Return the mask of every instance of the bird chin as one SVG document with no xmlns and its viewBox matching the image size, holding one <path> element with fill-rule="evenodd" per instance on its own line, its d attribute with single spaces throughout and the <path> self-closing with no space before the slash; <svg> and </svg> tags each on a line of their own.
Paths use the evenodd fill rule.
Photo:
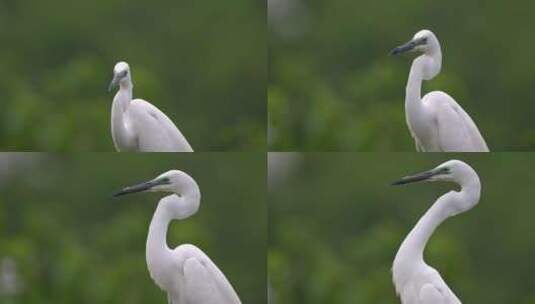
<svg viewBox="0 0 535 304">
<path fill-rule="evenodd" d="M 442 180 L 439 177 L 433 176 L 425 180 L 425 182 L 437 182 Z"/>
</svg>

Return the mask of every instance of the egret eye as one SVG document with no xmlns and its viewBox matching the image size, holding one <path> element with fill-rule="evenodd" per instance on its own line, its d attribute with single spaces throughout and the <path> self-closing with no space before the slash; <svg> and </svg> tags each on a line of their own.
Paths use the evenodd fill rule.
<svg viewBox="0 0 535 304">
<path fill-rule="evenodd" d="M 449 167 L 444 167 L 439 170 L 440 174 L 447 174 L 451 173 L 451 171 Z"/>
</svg>

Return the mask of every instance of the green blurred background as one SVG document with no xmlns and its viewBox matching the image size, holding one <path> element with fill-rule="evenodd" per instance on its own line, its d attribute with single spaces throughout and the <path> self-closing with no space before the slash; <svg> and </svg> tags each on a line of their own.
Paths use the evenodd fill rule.
<svg viewBox="0 0 535 304">
<path fill-rule="evenodd" d="M 176 220 L 171 224 L 167 242 L 173 248 L 182 243 L 192 243 L 206 252 L 225 274 L 240 296 L 243 303 L 266 303 L 266 258 L 267 232 L 265 174 L 265 156 L 245 153 L 198 153 L 186 156 L 175 154 L 81 154 L 68 156 L 59 154 L 0 154 L 0 254 L 0 304 L 26 303 L 53 304 L 68 303 L 167 303 L 166 295 L 150 279 L 145 260 L 145 245 L 149 224 L 158 201 L 164 193 L 145 193 L 113 199 L 112 193 L 128 185 L 150 179 L 172 168 L 180 169 L 190 174 L 201 187 L 202 198 L 199 213 L 182 222 Z"/>
<path fill-rule="evenodd" d="M 0 5 L 0 97 L 2 108 L 0 116 L 0 148 L 4 151 L 114 151 L 110 130 L 110 110 L 114 93 L 107 93 L 107 86 L 112 76 L 112 69 L 117 61 L 126 60 L 131 66 L 134 85 L 134 97 L 143 98 L 157 106 L 174 121 L 196 151 L 249 150 L 266 150 L 266 119 L 265 86 L 267 76 L 266 55 L 265 2 L 244 0 L 213 1 L 195 0 L 176 1 L 100 0 L 53 0 L 49 1 L 1 0 Z"/>
<path fill-rule="evenodd" d="M 439 196 L 456 187 L 452 184 L 436 183 L 422 183 L 394 187 L 389 184 L 405 175 L 430 169 L 447 160 L 457 158 L 470 164 L 478 173 L 482 182 L 482 194 L 480 202 L 474 209 L 445 221 L 435 232 L 427 246 L 426 261 L 440 272 L 448 284 L 464 303 L 485 303 L 494 304 L 511 303 L 526 304 L 535 303 L 533 280 L 535 241 L 535 223 L 532 218 L 535 211 L 533 202 L 535 177 L 528 168 L 535 167 L 535 157 L 526 153 L 509 153 L 462 155 L 457 154 L 439 155 L 404 153 L 311 154 L 274 157 L 270 153 L 269 234 L 269 271 L 273 304 L 305 303 L 310 304 L 338 303 L 383 304 L 398 303 L 391 277 L 392 262 L 402 241 L 417 221 Z"/>
<path fill-rule="evenodd" d="M 414 151 L 414 144 L 405 123 L 404 105 L 405 87 L 413 55 L 390 57 L 389 50 L 407 41 L 420 29 L 428 28 L 435 32 L 442 45 L 443 55 L 442 72 L 433 80 L 425 83 L 423 91 L 442 90 L 453 96 L 475 121 L 493 151 L 535 150 L 535 126 L 532 118 L 535 108 L 532 88 L 535 81 L 535 40 L 530 39 L 535 23 L 532 13 L 535 8 L 535 2 L 524 0 L 514 2 L 462 0 L 440 1 L 398 1 L 386 0 L 368 1 L 342 0 L 320 1 L 288 0 L 268 0 L 270 22 L 268 101 L 270 132 L 270 150 L 276 151 Z"/>
</svg>

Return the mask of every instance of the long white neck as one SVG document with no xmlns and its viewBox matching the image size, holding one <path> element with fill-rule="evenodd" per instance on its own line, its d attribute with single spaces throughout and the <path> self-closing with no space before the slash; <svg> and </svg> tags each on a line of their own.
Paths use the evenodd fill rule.
<svg viewBox="0 0 535 304">
<path fill-rule="evenodd" d="M 168 276 L 166 274 L 170 268 L 165 266 L 170 265 L 171 262 L 167 263 L 166 261 L 171 261 L 172 257 L 171 254 L 171 250 L 167 244 L 167 233 L 169 225 L 173 218 L 164 202 L 168 197 L 172 199 L 172 195 L 161 199 L 150 223 L 146 246 L 146 260 L 149 271 L 152 277 L 158 285 L 163 289 L 167 282 L 164 278 Z"/>
<path fill-rule="evenodd" d="M 154 254 L 158 254 L 161 252 L 170 249 L 167 245 L 167 239 L 166 241 L 168 227 L 173 218 L 166 208 L 160 203 L 157 208 L 154 214 L 151 222 L 149 227 L 149 231 L 147 241 L 147 256 Z"/>
<path fill-rule="evenodd" d="M 449 199 L 451 199 L 455 192 L 451 191 L 439 198 L 427 211 L 420 219 L 404 240 L 401 245 L 396 255 L 396 260 L 409 260 L 418 262 L 423 261 L 423 254 L 428 241 L 435 230 L 449 215 L 445 207 Z"/>
<path fill-rule="evenodd" d="M 153 216 L 149 229 L 146 247 L 146 255 L 147 265 L 152 278 L 162 289 L 166 289 L 173 283 L 176 278 L 175 268 L 169 266 L 173 264 L 172 255 L 172 251 L 167 244 L 167 233 L 170 222 L 174 219 L 182 220 L 188 218 L 197 212 L 200 202 L 200 189 L 196 186 L 187 188 L 182 193 L 178 194 L 172 194 L 164 197 L 159 201 L 158 206 Z"/>
<path fill-rule="evenodd" d="M 442 60 L 442 55 L 440 49 L 438 49 L 418 57 L 412 63 L 406 88 L 405 109 L 407 114 L 407 118 L 411 117 L 411 120 L 422 118 L 423 105 L 421 101 L 422 95 L 421 97 L 422 80 L 429 80 L 436 76 L 440 72 Z"/>
<path fill-rule="evenodd" d="M 478 178 L 466 178 L 460 181 L 461 189 L 459 192 L 451 191 L 441 196 L 420 219 L 402 243 L 396 255 L 394 265 L 399 264 L 407 264 L 423 262 L 423 256 L 426 245 L 436 228 L 447 218 L 466 211 L 473 207 L 479 200 L 481 185 Z"/>
<path fill-rule="evenodd" d="M 128 81 L 121 82 L 119 91 L 117 93 L 114 98 L 111 111 L 111 130 L 113 141 L 117 151 L 122 151 L 126 150 L 133 145 L 133 136 L 125 122 L 125 113 L 133 97 L 133 85 L 129 78 Z"/>
</svg>

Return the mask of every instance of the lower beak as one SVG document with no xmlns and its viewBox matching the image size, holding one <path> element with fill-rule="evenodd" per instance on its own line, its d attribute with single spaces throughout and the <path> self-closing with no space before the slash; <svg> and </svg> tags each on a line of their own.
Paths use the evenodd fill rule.
<svg viewBox="0 0 535 304">
<path fill-rule="evenodd" d="M 128 194 L 140 192 L 152 190 L 151 189 L 156 186 L 163 185 L 170 183 L 168 179 L 157 179 L 159 178 L 152 180 L 138 184 L 132 186 L 126 187 L 112 195 L 116 197 Z"/>
<path fill-rule="evenodd" d="M 428 180 L 437 174 L 438 173 L 434 170 L 429 170 L 431 171 L 427 171 L 413 175 L 408 176 L 404 177 L 397 181 L 391 184 L 394 185 L 402 185 L 410 183 L 424 181 Z"/>
<path fill-rule="evenodd" d="M 114 77 L 110 83 L 108 87 L 108 92 L 110 92 L 117 86 L 118 82 L 119 82 L 117 78 Z"/>
<path fill-rule="evenodd" d="M 392 55 L 397 55 L 408 52 L 412 50 L 416 47 L 416 43 L 412 40 L 404 44 L 393 49 L 390 53 Z"/>
<path fill-rule="evenodd" d="M 126 187 L 119 191 L 113 194 L 115 197 L 133 193 L 141 192 L 150 190 L 150 189 L 155 186 L 159 184 L 154 181 L 150 181 L 146 182 L 127 187 Z"/>
</svg>

